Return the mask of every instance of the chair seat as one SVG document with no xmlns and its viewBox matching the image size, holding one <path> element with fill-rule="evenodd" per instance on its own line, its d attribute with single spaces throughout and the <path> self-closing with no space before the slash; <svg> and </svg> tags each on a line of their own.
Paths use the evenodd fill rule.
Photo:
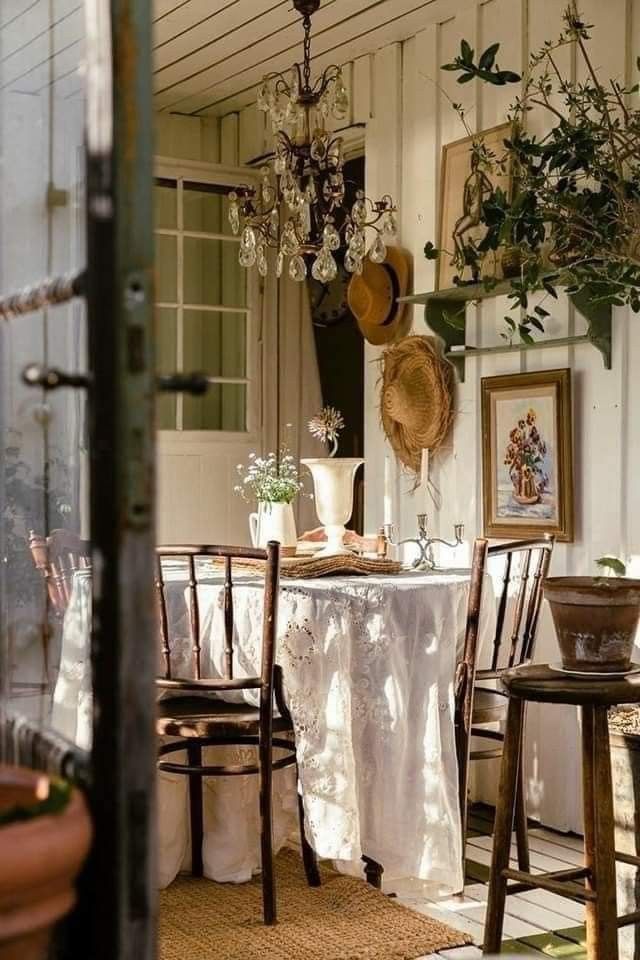
<svg viewBox="0 0 640 960">
<path fill-rule="evenodd" d="M 629 703 L 640 703 L 640 674 L 632 674 L 625 677 L 608 679 L 601 676 L 593 679 L 563 674 L 550 669 L 547 665 L 529 665 L 504 672 L 501 676 L 501 681 L 511 696 L 528 701 L 569 704 L 573 705 L 610 706 Z"/>
<path fill-rule="evenodd" d="M 505 717 L 508 704 L 507 698 L 496 691 L 482 687 L 476 687 L 474 694 L 472 721 L 472 725 L 479 725 L 501 721 Z"/>
<path fill-rule="evenodd" d="M 243 703 L 231 703 L 220 699 L 191 696 L 161 700 L 158 705 L 157 731 L 159 735 L 189 738 L 248 736 L 257 736 L 259 731 L 259 708 Z M 292 732 L 291 723 L 283 717 L 273 716 L 273 733 Z"/>
</svg>

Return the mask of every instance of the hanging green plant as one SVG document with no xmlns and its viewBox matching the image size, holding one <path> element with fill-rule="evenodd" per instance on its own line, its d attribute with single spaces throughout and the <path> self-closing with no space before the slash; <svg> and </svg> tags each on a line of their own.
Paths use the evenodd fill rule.
<svg viewBox="0 0 640 960">
<path fill-rule="evenodd" d="M 542 291 L 554 299 L 561 285 L 570 294 L 586 293 L 591 302 L 630 307 L 635 312 L 640 312 L 640 109 L 630 101 L 639 90 L 638 82 L 628 87 L 614 79 L 600 80 L 589 54 L 590 29 L 573 3 L 564 11 L 564 29 L 555 41 L 548 41 L 530 58 L 525 77 L 497 65 L 498 44 L 491 44 L 476 61 L 474 50 L 463 40 L 459 55 L 441 69 L 459 72 L 458 83 L 476 80 L 494 85 L 522 83 L 522 91 L 508 110 L 513 133 L 504 142 L 504 155 L 491 157 L 478 140 L 472 146 L 476 162 L 486 171 L 510 167 L 515 182 L 512 197 L 495 188 L 482 204 L 481 223 L 486 229 L 482 239 L 467 241 L 462 250 L 437 250 L 431 242 L 424 247 L 427 259 L 449 255 L 459 272 L 458 283 L 464 283 L 469 270 L 490 289 L 499 281 L 483 273 L 483 264 L 490 251 L 509 250 L 512 265 L 514 247 L 519 251 L 508 294 L 514 315 L 506 318 L 506 339 L 518 334 L 523 341 L 533 342 L 532 330 L 544 331 L 544 322 L 549 313 L 543 305 L 531 306 L 531 295 Z M 575 82 L 563 76 L 557 64 L 557 50 L 571 45 L 584 67 L 585 79 Z M 541 138 L 527 131 L 527 118 L 532 109 L 544 109 L 553 119 L 551 130 Z M 451 103 L 468 130 L 462 105 Z"/>
</svg>

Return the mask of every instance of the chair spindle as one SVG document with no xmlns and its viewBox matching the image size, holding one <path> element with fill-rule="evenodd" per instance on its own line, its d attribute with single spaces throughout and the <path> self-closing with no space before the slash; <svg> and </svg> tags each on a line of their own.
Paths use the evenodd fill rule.
<svg viewBox="0 0 640 960">
<path fill-rule="evenodd" d="M 224 662 L 225 676 L 228 680 L 233 678 L 233 645 L 234 623 L 233 596 L 232 567 L 232 561 L 231 557 L 225 557 L 224 605 L 225 642 L 224 651 Z"/>
<path fill-rule="evenodd" d="M 195 558 L 191 553 L 188 558 L 189 562 L 189 604 L 190 624 L 192 647 L 194 666 L 194 675 L 196 679 L 201 679 L 201 657 L 200 634 L 200 622 L 198 600 L 196 572 L 195 571 Z"/>
<path fill-rule="evenodd" d="M 516 657 L 522 624 L 522 618 L 525 607 L 525 602 L 527 594 L 527 587 L 529 579 L 529 570 L 532 552 L 529 548 L 524 554 L 520 571 L 520 577 L 517 596 L 513 616 L 513 627 L 510 642 L 510 647 L 508 663 L 509 668 L 513 667 L 516 661 Z"/>
</svg>

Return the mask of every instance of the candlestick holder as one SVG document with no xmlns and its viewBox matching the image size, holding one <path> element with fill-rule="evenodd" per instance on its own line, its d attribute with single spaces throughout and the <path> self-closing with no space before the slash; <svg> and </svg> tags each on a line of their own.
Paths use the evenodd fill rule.
<svg viewBox="0 0 640 960">
<path fill-rule="evenodd" d="M 462 544 L 464 536 L 464 523 L 454 523 L 454 541 L 450 542 L 441 538 L 428 536 L 427 514 L 421 513 L 417 515 L 418 529 L 417 537 L 404 539 L 394 544 L 398 547 L 407 543 L 414 543 L 418 548 L 419 554 L 412 564 L 412 569 L 423 570 L 430 570 L 439 569 L 433 550 L 433 544 L 438 543 L 454 548 Z M 394 530 L 390 529 L 390 543 L 394 543 L 392 537 Z"/>
</svg>

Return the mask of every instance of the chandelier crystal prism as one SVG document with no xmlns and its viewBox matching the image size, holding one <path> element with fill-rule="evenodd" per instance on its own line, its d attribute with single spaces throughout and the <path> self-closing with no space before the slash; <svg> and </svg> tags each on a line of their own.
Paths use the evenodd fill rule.
<svg viewBox="0 0 640 960">
<path fill-rule="evenodd" d="M 345 269 L 352 273 L 361 273 L 365 257 L 379 263 L 386 258 L 386 240 L 397 235 L 396 208 L 390 195 L 373 202 L 358 190 L 351 208 L 347 205 L 342 138 L 332 133 L 328 126 L 330 119 L 345 120 L 349 109 L 349 99 L 340 66 L 329 65 L 314 83 L 311 77 L 311 18 L 320 5 L 320 0 L 294 0 L 294 7 L 301 14 L 304 33 L 303 62 L 294 64 L 289 74 L 271 73 L 264 78 L 258 94 L 257 105 L 270 119 L 275 142 L 274 156 L 270 166 L 261 167 L 261 182 L 259 186 L 242 185 L 229 194 L 229 221 L 235 235 L 240 235 L 239 262 L 244 267 L 256 266 L 261 276 L 266 276 L 269 270 L 267 250 L 275 249 L 275 273 L 279 278 L 286 268 L 292 280 L 305 281 L 309 269 L 316 280 L 327 284 L 336 277 L 339 268 L 334 254 L 343 247 Z M 367 250 L 367 238 L 375 235 Z"/>
</svg>

